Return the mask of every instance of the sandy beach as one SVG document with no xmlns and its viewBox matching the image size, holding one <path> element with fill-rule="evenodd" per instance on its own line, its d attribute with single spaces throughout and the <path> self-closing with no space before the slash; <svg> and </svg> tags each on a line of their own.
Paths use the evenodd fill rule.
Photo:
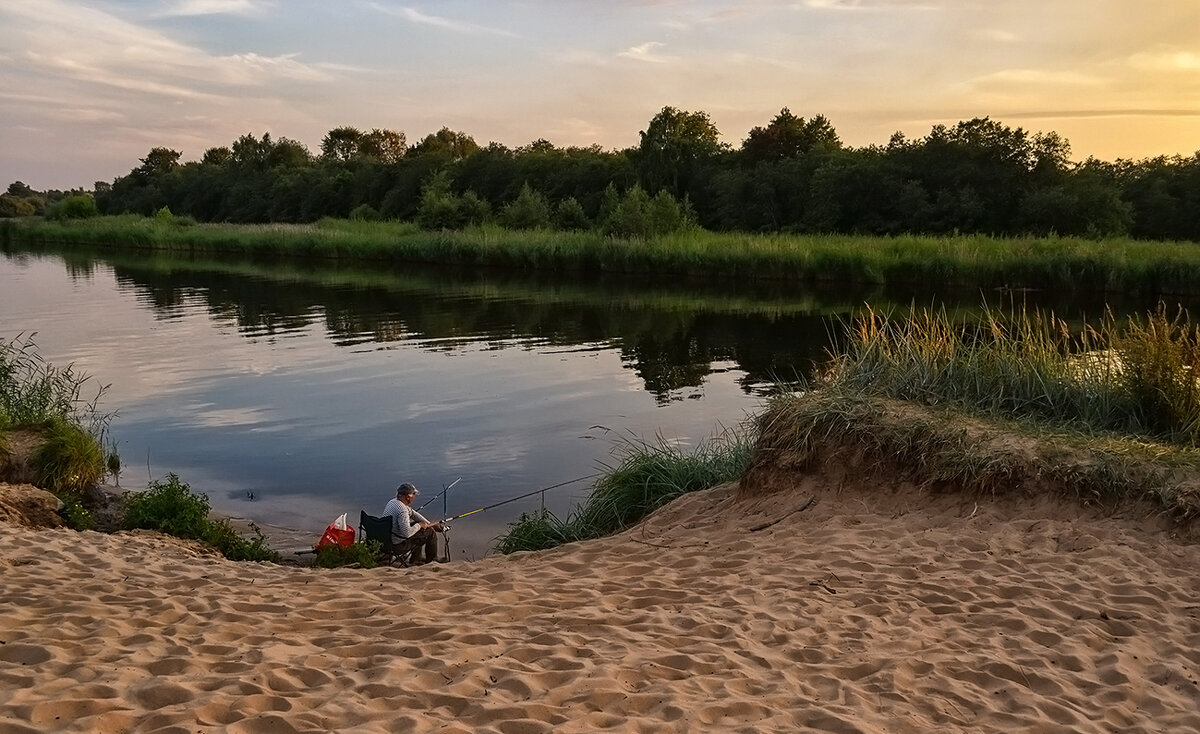
<svg viewBox="0 0 1200 734">
<path fill-rule="evenodd" d="M 786 490 L 756 495 L 730 486 L 686 496 L 620 536 L 548 551 L 407 569 L 319 570 L 230 562 L 154 533 L 78 533 L 2 522 L 0 621 L 0 732 L 499 732 L 1040 732 L 1200 732 L 1200 547 L 1181 541 L 1134 512 L 1113 516 L 1069 504 L 1015 497 L 984 502 L 905 489 L 832 486 L 810 476 Z"/>
</svg>

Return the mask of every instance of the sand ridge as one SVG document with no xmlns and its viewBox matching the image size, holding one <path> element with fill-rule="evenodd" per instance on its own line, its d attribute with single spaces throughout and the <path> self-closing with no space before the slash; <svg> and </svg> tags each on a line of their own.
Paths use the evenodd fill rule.
<svg viewBox="0 0 1200 734">
<path fill-rule="evenodd" d="M 411 569 L 321 570 L 227 562 L 152 534 L 107 535 L 0 525 L 6 537 L 0 551 L 0 730 L 8 732 L 396 732 L 876 732 L 989 731 L 1200 732 L 1200 549 L 1126 521 L 1052 503 L 931 498 L 913 490 L 878 496 L 806 482 L 789 491 L 744 499 L 730 486 L 686 496 L 621 536 L 541 552 Z"/>
</svg>

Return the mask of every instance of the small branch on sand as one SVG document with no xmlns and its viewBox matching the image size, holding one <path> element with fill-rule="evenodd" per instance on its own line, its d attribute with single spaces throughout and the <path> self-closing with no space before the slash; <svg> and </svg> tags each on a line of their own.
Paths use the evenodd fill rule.
<svg viewBox="0 0 1200 734">
<path fill-rule="evenodd" d="M 748 531 L 755 532 L 768 528 L 780 522 L 793 514 L 804 511 L 816 502 L 815 494 L 807 500 L 803 505 L 795 509 L 772 521 L 751 527 Z"/>
<path fill-rule="evenodd" d="M 835 594 L 839 593 L 828 585 L 831 580 L 836 580 L 840 582 L 840 580 L 833 572 L 829 572 L 824 579 L 811 581 L 809 585 L 818 587 L 826 591 L 831 594 Z"/>
</svg>

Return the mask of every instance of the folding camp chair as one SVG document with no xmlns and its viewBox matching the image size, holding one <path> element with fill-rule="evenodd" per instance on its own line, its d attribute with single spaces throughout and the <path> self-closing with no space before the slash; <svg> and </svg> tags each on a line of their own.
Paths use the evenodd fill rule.
<svg viewBox="0 0 1200 734">
<path fill-rule="evenodd" d="M 406 562 L 410 552 L 409 548 L 402 550 L 393 542 L 392 529 L 392 520 L 391 516 L 377 517 L 368 514 L 364 511 L 360 511 L 359 537 L 364 541 L 376 541 L 381 545 L 380 560 L 390 564 L 398 557 Z"/>
</svg>

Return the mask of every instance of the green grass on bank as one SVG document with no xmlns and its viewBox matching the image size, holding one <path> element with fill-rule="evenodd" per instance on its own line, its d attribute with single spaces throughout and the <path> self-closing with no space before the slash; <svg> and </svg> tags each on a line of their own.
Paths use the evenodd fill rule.
<svg viewBox="0 0 1200 734">
<path fill-rule="evenodd" d="M 115 450 L 104 451 L 111 414 L 102 413 L 97 406 L 107 386 L 97 386 L 93 397 L 85 397 L 95 383 L 90 377 L 76 371 L 72 366 L 56 367 L 41 357 L 32 335 L 20 335 L 0 344 L 0 479 L 34 482 L 55 494 L 63 503 L 63 518 L 74 529 L 91 529 L 95 524 L 83 501 L 84 492 L 104 478 L 112 466 L 120 466 Z M 13 435 L 35 436 L 37 447 L 30 457 L 17 456 Z"/>
<path fill-rule="evenodd" d="M 1162 304 L 1153 312 L 1120 320 L 1108 314 L 1096 324 L 1083 324 L 1075 330 L 1052 314 L 1022 309 L 1006 312 L 987 308 L 977 322 L 955 322 L 943 312 L 925 310 L 894 319 L 873 311 L 854 321 L 843 350 L 817 379 L 822 388 L 842 393 L 876 395 L 932 405 L 952 406 L 971 413 L 1033 421 L 1093 433 L 1132 435 L 1193 448 L 1200 446 L 1200 330 L 1182 310 L 1171 312 Z"/>
<path fill-rule="evenodd" d="M 977 420 L 953 408 L 904 402 L 875 395 L 819 390 L 777 398 L 760 417 L 761 437 L 741 485 L 759 491 L 778 486 L 783 477 L 832 465 L 851 483 L 878 480 L 893 486 L 904 484 L 981 499 L 1007 495 L 1035 499 L 1039 495 L 1064 498 L 1116 512 L 1131 505 L 1144 505 L 1180 527 L 1192 526 L 1200 516 L 1200 493 L 1196 490 L 1200 469 L 1200 450 L 1115 434 L 1095 435 L 1044 424 L 999 419 Z"/>
<path fill-rule="evenodd" d="M 594 485 L 586 501 L 563 520 L 548 510 L 524 514 L 495 542 L 496 550 L 505 553 L 527 550 L 542 550 L 573 541 L 602 537 L 632 526 L 656 509 L 687 492 L 710 488 L 734 480 L 742 474 L 750 457 L 753 440 L 748 430 L 742 428 L 728 431 L 703 443 L 690 452 L 663 440 L 652 443 L 637 441 L 627 442 L 618 447 L 616 465 L 609 468 Z"/>
<path fill-rule="evenodd" d="M 166 250 L 190 254 L 223 253 L 479 265 L 581 272 L 643 273 L 806 282 L 847 282 L 903 286 L 935 284 L 954 287 L 1067 289 L 1076 291 L 1169 294 L 1200 294 L 1200 244 L 1138 241 L 1124 238 L 1099 240 L 1059 237 L 999 238 L 975 235 L 958 237 L 813 235 L 714 233 L 694 228 L 644 240 L 613 238 L 597 232 L 566 232 L 546 230 L 507 230 L 494 225 L 428 232 L 410 223 L 327 220 L 305 225 L 196 224 L 178 220 L 123 215 L 69 221 L 7 220 L 0 222 L 0 239 L 17 244 L 49 243 Z"/>
<path fill-rule="evenodd" d="M 825 461 L 838 462 L 859 476 L 877 475 L 929 487 L 992 494 L 1014 491 L 1050 492 L 1116 508 L 1129 501 L 1147 503 L 1186 524 L 1200 517 L 1200 332 L 1183 313 L 1171 314 L 1163 307 L 1143 317 L 1120 321 L 1110 317 L 1072 332 L 1063 322 L 1041 312 L 989 313 L 981 325 L 957 323 L 938 313 L 896 321 L 869 313 L 855 324 L 848 345 L 804 392 L 776 397 L 758 420 L 759 441 L 743 484 L 751 486 L 767 485 L 780 470 L 800 470 Z"/>
</svg>

